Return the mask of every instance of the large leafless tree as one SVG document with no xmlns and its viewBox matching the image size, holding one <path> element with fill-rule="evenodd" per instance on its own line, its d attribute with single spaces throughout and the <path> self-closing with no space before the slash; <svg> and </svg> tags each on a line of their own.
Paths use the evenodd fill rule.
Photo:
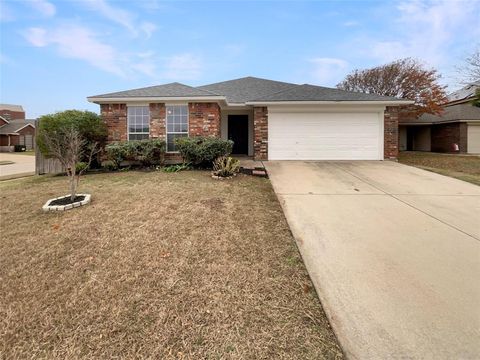
<svg viewBox="0 0 480 360">
<path fill-rule="evenodd" d="M 415 112 L 419 115 L 425 113 L 439 114 L 442 110 L 441 105 L 447 101 L 445 86 L 439 85 L 440 74 L 434 69 L 426 69 L 419 61 L 410 58 L 406 58 L 392 62 L 388 64 L 368 69 L 359 70 L 355 70 L 346 77 L 342 82 L 336 86 L 340 89 L 375 94 L 412 100 L 415 102 L 414 107 Z"/>
<path fill-rule="evenodd" d="M 457 71 L 459 76 L 460 83 L 465 84 L 469 84 L 473 82 L 477 82 L 480 81 L 480 45 L 473 53 L 466 58 L 464 62 L 461 66 L 457 67 Z"/>
</svg>

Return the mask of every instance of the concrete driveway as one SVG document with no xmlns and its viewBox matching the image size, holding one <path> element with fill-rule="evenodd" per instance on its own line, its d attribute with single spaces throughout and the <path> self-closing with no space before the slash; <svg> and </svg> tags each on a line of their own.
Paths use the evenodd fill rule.
<svg viewBox="0 0 480 360">
<path fill-rule="evenodd" d="M 10 161 L 14 164 L 4 165 L 0 165 L 0 180 L 4 180 L 27 176 L 34 175 L 35 173 L 35 156 L 15 153 L 0 153 L 0 161 Z"/>
<path fill-rule="evenodd" d="M 393 162 L 368 161 L 336 162 L 268 161 L 265 165 L 311 277 L 333 327 L 347 356 L 356 359 L 480 359 L 480 187 L 458 180 Z"/>
</svg>

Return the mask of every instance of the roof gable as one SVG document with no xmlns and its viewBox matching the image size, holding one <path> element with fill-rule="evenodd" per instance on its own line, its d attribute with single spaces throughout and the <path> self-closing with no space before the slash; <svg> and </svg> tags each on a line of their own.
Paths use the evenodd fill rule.
<svg viewBox="0 0 480 360">
<path fill-rule="evenodd" d="M 31 123 L 31 120 L 27 121 L 23 119 L 14 119 L 16 120 L 11 120 L 10 123 L 5 124 L 2 126 L 0 126 L 0 134 L 14 134 L 26 127 L 29 126 L 35 129 L 35 125 Z"/>
<path fill-rule="evenodd" d="M 113 98 L 111 97 L 120 98 L 143 97 L 196 97 L 217 96 L 219 95 L 210 91 L 204 90 L 186 85 L 176 82 L 173 83 L 141 88 L 123 91 L 104 94 L 92 96 L 92 98 Z"/>
<path fill-rule="evenodd" d="M 228 103 L 243 103 L 269 94 L 288 89 L 293 86 L 299 86 L 295 84 L 252 77 L 245 77 L 237 79 L 216 83 L 201 86 L 197 88 L 214 92 L 226 96 Z"/>
</svg>

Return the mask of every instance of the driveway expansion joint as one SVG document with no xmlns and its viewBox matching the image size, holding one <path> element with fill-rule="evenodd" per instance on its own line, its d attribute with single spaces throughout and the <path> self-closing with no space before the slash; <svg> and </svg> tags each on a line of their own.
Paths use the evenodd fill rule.
<svg viewBox="0 0 480 360">
<path fill-rule="evenodd" d="M 475 236 L 470 234 L 455 226 L 449 223 L 444 221 L 433 215 L 403 200 L 398 198 L 397 196 L 402 196 L 402 194 L 395 194 L 391 194 L 378 187 L 371 183 L 366 179 L 352 172 L 342 168 L 340 165 L 336 164 L 334 166 L 342 170 L 352 176 L 372 187 L 395 199 L 400 202 L 420 212 L 440 222 L 445 225 L 450 227 L 472 238 L 477 241 L 480 241 L 480 239 Z M 461 196 L 459 195 L 451 194 L 445 196 Z M 419 195 L 417 194 L 403 194 L 404 195 Z M 431 196 L 437 196 L 436 194 Z M 469 195 L 463 195 L 466 196 L 471 196 Z"/>
</svg>

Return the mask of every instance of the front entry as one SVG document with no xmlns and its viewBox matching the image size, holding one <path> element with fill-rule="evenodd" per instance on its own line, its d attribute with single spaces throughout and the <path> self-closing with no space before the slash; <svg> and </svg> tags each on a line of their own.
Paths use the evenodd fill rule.
<svg viewBox="0 0 480 360">
<path fill-rule="evenodd" d="M 240 155 L 238 154 L 247 155 L 248 153 L 248 115 L 228 115 L 228 139 L 234 142 L 232 154 Z"/>
</svg>

